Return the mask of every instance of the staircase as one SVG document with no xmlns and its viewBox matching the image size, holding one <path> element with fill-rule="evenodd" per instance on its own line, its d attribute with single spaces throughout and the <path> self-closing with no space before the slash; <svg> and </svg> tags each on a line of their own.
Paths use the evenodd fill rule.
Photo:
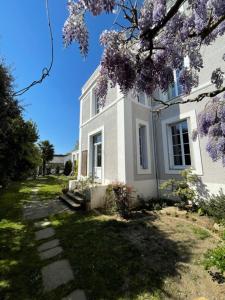
<svg viewBox="0 0 225 300">
<path fill-rule="evenodd" d="M 74 190 L 76 191 L 72 192 L 69 191 L 65 194 L 60 195 L 59 198 L 62 201 L 66 204 L 71 208 L 75 210 L 84 209 L 85 209 L 85 200 L 82 194 L 79 190 Z"/>
</svg>

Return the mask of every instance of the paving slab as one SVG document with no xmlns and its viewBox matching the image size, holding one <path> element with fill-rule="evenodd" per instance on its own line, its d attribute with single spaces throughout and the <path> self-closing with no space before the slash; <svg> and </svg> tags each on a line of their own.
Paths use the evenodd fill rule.
<svg viewBox="0 0 225 300">
<path fill-rule="evenodd" d="M 46 217 L 50 214 L 49 213 L 48 209 L 44 207 L 35 208 L 29 207 L 31 208 L 24 209 L 24 211 L 23 215 L 24 219 L 30 220 L 41 219 Z"/>
<path fill-rule="evenodd" d="M 54 257 L 63 252 L 63 251 L 62 247 L 58 246 L 59 247 L 55 247 L 39 253 L 40 259 L 43 260 L 49 259 Z"/>
<path fill-rule="evenodd" d="M 40 222 L 35 222 L 34 225 L 36 228 L 44 228 L 52 224 L 51 223 L 50 221 L 38 221 Z"/>
<path fill-rule="evenodd" d="M 76 290 L 66 297 L 61 300 L 85 300 L 87 299 L 83 290 L 78 290 L 80 289 Z"/>
<path fill-rule="evenodd" d="M 74 276 L 70 265 L 68 261 L 69 260 L 61 260 L 54 262 L 42 268 L 42 275 L 44 290 L 46 292 L 53 290 L 62 285 L 65 284 L 74 279 Z"/>
<path fill-rule="evenodd" d="M 37 248 L 38 252 L 46 251 L 46 250 L 57 247 L 58 245 L 59 247 L 59 241 L 58 239 L 54 239 L 54 240 L 49 241 L 42 244 Z"/>
<path fill-rule="evenodd" d="M 47 228 L 40 230 L 36 232 L 35 233 L 35 239 L 38 240 L 49 238 L 53 236 L 54 234 L 55 236 L 55 230 L 53 228 L 49 227 L 50 228 Z"/>
</svg>

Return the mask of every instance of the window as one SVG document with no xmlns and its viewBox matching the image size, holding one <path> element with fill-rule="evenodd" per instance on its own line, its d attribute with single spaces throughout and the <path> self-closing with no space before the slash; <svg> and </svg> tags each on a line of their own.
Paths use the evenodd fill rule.
<svg viewBox="0 0 225 300">
<path fill-rule="evenodd" d="M 145 105 L 145 95 L 142 91 L 140 94 L 139 92 L 137 99 L 138 97 L 138 102 L 144 105 Z"/>
<path fill-rule="evenodd" d="M 187 120 L 183 121 L 170 125 L 169 124 L 171 137 L 172 157 L 171 156 L 172 167 L 177 168 L 185 167 L 187 166 L 191 166 L 191 160 L 190 149 L 189 140 L 188 125 Z"/>
<path fill-rule="evenodd" d="M 147 150 L 147 141 L 146 130 L 146 126 L 144 125 L 140 125 L 139 128 L 139 138 L 140 160 L 140 165 L 142 169 L 148 169 L 148 165 Z"/>
<path fill-rule="evenodd" d="M 136 151 L 137 157 L 136 155 L 137 163 L 137 174 L 151 174 L 151 160 L 150 162 L 151 157 L 150 152 L 151 154 L 150 147 L 150 135 L 149 122 L 147 121 L 136 119 Z"/>
<path fill-rule="evenodd" d="M 169 88 L 168 93 L 168 100 L 170 100 L 183 94 L 183 88 L 179 81 L 181 72 L 181 70 L 174 70 L 173 74 L 174 80 L 174 84 Z M 183 68 L 189 68 L 190 66 L 190 61 L 188 56 L 185 56 L 183 62 Z"/>
<path fill-rule="evenodd" d="M 182 71 L 176 70 L 174 72 L 174 84 L 169 88 L 168 93 L 168 98 L 169 100 L 179 96 L 183 93 L 183 89 L 181 83 L 180 85 L 179 80 L 180 72 Z"/>
<path fill-rule="evenodd" d="M 98 114 L 101 110 L 102 107 L 101 107 L 98 97 L 97 98 L 96 93 L 94 97 L 95 101 L 95 114 Z"/>
</svg>

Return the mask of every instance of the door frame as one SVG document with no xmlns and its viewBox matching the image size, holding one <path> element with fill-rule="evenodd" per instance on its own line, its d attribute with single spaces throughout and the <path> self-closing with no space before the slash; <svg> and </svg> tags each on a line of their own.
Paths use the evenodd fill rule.
<svg viewBox="0 0 225 300">
<path fill-rule="evenodd" d="M 101 141 L 102 147 L 102 166 L 100 183 L 104 184 L 104 159 L 105 155 L 104 150 L 104 126 L 102 126 L 88 133 L 88 160 L 87 169 L 87 173 L 89 177 L 92 177 L 93 163 L 93 136 L 99 133 L 101 133 L 102 137 L 102 143 Z"/>
</svg>

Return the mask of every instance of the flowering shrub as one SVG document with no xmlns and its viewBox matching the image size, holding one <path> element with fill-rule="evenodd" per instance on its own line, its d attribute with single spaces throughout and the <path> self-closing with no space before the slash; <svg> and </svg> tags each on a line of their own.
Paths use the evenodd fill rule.
<svg viewBox="0 0 225 300">
<path fill-rule="evenodd" d="M 113 184 L 113 190 L 116 196 L 116 199 L 117 209 L 121 216 L 125 218 L 129 217 L 131 206 L 131 196 L 132 188 L 129 186 L 124 184 L 116 183 L 117 184 Z"/>
<path fill-rule="evenodd" d="M 122 183 L 115 183 L 108 185 L 108 186 L 106 190 L 105 201 L 105 209 L 106 213 L 113 213 L 118 212 L 122 217 L 127 218 L 128 218 L 130 213 L 131 207 L 131 203 L 132 195 L 131 197 L 132 188 L 129 186 Z"/>
<path fill-rule="evenodd" d="M 223 166 L 225 166 L 225 96 L 222 100 L 216 97 L 207 105 L 203 112 L 198 115 L 198 131 L 201 137 L 206 136 L 208 137 L 208 141 L 206 146 L 206 150 L 213 161 L 217 161 L 221 158 Z"/>
</svg>

